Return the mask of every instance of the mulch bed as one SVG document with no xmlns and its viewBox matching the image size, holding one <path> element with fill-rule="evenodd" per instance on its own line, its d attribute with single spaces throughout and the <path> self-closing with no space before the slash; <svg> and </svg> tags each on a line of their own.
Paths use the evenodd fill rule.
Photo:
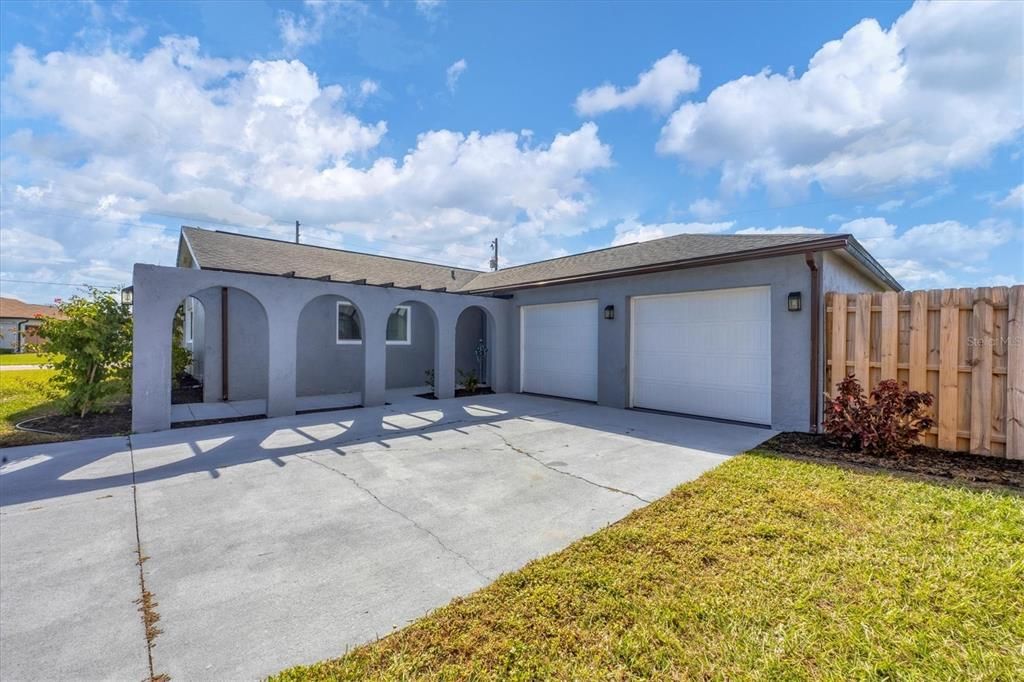
<svg viewBox="0 0 1024 682">
<path fill-rule="evenodd" d="M 465 389 L 456 389 L 454 395 L 455 398 L 468 397 L 479 395 L 485 395 L 494 394 L 494 391 L 490 388 L 485 387 L 483 388 L 479 388 L 473 391 L 469 391 Z M 434 400 L 438 399 L 436 395 L 432 392 L 428 393 L 418 394 L 415 396 L 418 397 Z"/>
<path fill-rule="evenodd" d="M 777 435 L 761 444 L 758 449 L 771 451 L 786 455 L 892 470 L 982 484 L 1024 488 L 1024 460 L 1020 460 L 981 456 L 920 446 L 901 457 L 879 457 L 847 450 L 824 434 L 786 432 Z"/>
<path fill-rule="evenodd" d="M 116 405 L 108 412 L 90 414 L 83 418 L 60 414 L 44 416 L 22 422 L 17 426 L 26 430 L 41 431 L 74 439 L 89 438 L 129 434 L 131 430 L 131 410 L 129 405 Z"/>
</svg>

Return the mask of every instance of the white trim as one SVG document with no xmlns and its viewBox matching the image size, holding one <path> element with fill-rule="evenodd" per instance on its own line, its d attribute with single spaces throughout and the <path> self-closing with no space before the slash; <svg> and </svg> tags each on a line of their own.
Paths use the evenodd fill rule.
<svg viewBox="0 0 1024 682">
<path fill-rule="evenodd" d="M 406 346 L 412 344 L 412 309 L 410 305 L 397 305 L 389 315 L 400 309 L 404 309 L 406 313 L 407 326 L 405 340 L 385 340 L 387 346 Z M 358 313 L 358 309 L 352 302 L 339 300 L 336 306 L 336 330 L 335 339 L 336 345 L 361 345 L 364 339 L 338 339 L 340 321 L 339 316 L 341 306 L 347 306 L 355 308 Z M 357 318 L 360 324 L 360 333 L 362 333 L 362 320 Z"/>
<path fill-rule="evenodd" d="M 412 344 L 412 310 L 410 305 L 397 305 L 389 315 L 389 316 L 399 309 L 404 309 L 406 312 L 406 319 L 407 323 L 406 330 L 406 340 L 386 340 L 386 345 L 406 346 Z"/>
<path fill-rule="evenodd" d="M 362 338 L 358 339 L 339 339 L 340 327 L 340 309 L 343 305 L 351 307 L 358 313 L 358 309 L 352 302 L 348 301 L 339 300 L 336 302 L 335 329 L 335 341 L 337 345 L 362 345 Z M 360 335 L 362 332 L 362 321 L 357 317 L 360 327 Z"/>
<path fill-rule="evenodd" d="M 182 230 L 180 233 L 181 238 L 184 242 L 191 257 L 193 262 L 193 269 L 202 269 L 201 265 L 196 257 L 194 250 L 185 232 Z"/>
</svg>

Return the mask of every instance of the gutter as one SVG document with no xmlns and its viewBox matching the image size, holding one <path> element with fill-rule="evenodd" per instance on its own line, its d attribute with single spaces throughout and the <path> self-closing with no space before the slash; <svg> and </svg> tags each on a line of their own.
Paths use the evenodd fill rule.
<svg viewBox="0 0 1024 682">
<path fill-rule="evenodd" d="M 807 251 L 805 255 L 805 261 L 810 271 L 811 285 L 810 307 L 811 313 L 810 328 L 810 354 L 809 421 L 811 433 L 817 433 L 819 421 L 818 401 L 820 388 L 819 383 L 820 345 L 822 298 L 822 273 L 817 261 L 816 254 L 812 251 Z"/>
</svg>

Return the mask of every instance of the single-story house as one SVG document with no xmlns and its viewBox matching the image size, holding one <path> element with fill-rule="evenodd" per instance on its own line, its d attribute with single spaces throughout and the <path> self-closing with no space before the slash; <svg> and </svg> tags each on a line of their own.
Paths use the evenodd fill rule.
<svg viewBox="0 0 1024 682">
<path fill-rule="evenodd" d="M 182 227 L 176 268 L 136 264 L 133 282 L 135 327 L 134 428 L 140 432 L 170 426 L 170 324 L 179 305 L 186 305 L 185 342 L 194 353 L 193 371 L 203 384 L 204 401 L 258 401 L 270 417 L 311 409 L 382 404 L 397 393 L 429 391 L 450 398 L 462 378 L 472 373 L 493 390 L 551 395 L 622 408 L 646 409 L 763 425 L 786 430 L 813 430 L 820 423 L 825 291 L 900 291 L 900 284 L 849 234 L 722 235 L 686 234 L 614 247 L 486 272 L 188 227 Z"/>
<path fill-rule="evenodd" d="M 43 341 L 37 335 L 38 328 L 42 323 L 42 318 L 60 316 L 59 310 L 54 306 L 26 303 L 15 298 L 0 297 L 0 349 L 17 353 L 26 352 L 31 345 L 39 344 Z"/>
</svg>

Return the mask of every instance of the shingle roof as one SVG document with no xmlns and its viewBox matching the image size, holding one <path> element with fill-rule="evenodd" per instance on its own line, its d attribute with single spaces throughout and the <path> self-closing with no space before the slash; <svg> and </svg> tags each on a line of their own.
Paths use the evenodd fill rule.
<svg viewBox="0 0 1024 682">
<path fill-rule="evenodd" d="M 734 235 L 679 234 L 675 236 L 577 254 L 482 274 L 469 283 L 464 289 L 477 291 L 512 287 L 518 285 L 622 270 L 739 253 L 812 241 L 820 241 L 824 236 L 820 234 L 759 235 Z"/>
<path fill-rule="evenodd" d="M 445 288 L 449 291 L 466 293 L 506 290 L 579 277 L 597 277 L 664 265 L 668 267 L 685 267 L 688 260 L 700 265 L 709 259 L 748 255 L 753 258 L 776 255 L 779 249 L 818 242 L 815 246 L 823 248 L 848 248 L 856 243 L 847 235 L 797 234 L 767 235 L 726 235 L 684 234 L 577 254 L 504 269 L 494 272 L 483 272 L 407 260 L 190 227 L 182 227 L 182 234 L 201 268 L 280 275 L 293 272 L 296 277 L 316 278 L 331 275 L 336 282 L 366 280 L 368 284 L 393 284 L 400 287 L 420 286 L 425 289 Z M 880 278 L 892 278 L 876 264 Z"/>
<path fill-rule="evenodd" d="M 369 284 L 393 283 L 400 287 L 421 286 L 425 289 L 446 288 L 454 291 L 478 275 L 478 271 L 347 251 L 183 226 L 182 231 L 200 268 L 282 275 L 293 271 L 296 277 L 315 278 L 331 275 L 335 281 L 353 281 L 365 279 Z"/>
<path fill-rule="evenodd" d="M 11 298 L 0 297 L 0 318 L 27 319 L 31 319 L 37 316 L 52 317 L 59 317 L 61 316 L 56 306 L 32 304 L 23 302 L 17 299 Z"/>
</svg>

